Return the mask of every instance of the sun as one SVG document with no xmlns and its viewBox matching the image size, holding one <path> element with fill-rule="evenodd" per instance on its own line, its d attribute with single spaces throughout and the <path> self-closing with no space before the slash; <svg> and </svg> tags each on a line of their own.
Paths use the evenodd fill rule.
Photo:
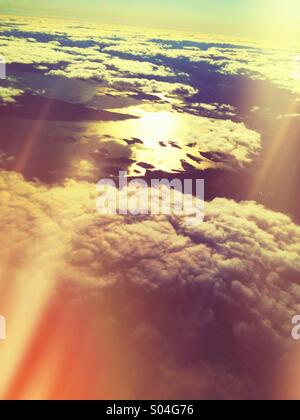
<svg viewBox="0 0 300 420">
<path fill-rule="evenodd" d="M 176 115 L 169 112 L 149 112 L 144 114 L 140 120 L 140 126 L 142 129 L 145 138 L 147 142 L 157 142 L 160 140 L 172 139 L 176 131 L 177 123 L 178 125 Z"/>
</svg>

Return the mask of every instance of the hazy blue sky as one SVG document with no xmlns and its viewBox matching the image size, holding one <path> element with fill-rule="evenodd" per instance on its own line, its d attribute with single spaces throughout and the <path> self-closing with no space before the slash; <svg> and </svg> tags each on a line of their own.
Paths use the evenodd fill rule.
<svg viewBox="0 0 300 420">
<path fill-rule="evenodd" d="M 34 0 L 0 0 L 0 9 L 3 14 L 8 13 L 53 16 L 102 20 L 108 22 L 158 27 L 175 28 L 182 30 L 190 30 L 199 32 L 222 33 L 237 35 L 259 35 L 265 32 L 271 32 L 277 35 L 282 31 L 283 35 L 287 32 L 296 31 L 299 26 L 299 20 L 300 4 L 299 0 L 45 0 L 41 3 Z"/>
</svg>

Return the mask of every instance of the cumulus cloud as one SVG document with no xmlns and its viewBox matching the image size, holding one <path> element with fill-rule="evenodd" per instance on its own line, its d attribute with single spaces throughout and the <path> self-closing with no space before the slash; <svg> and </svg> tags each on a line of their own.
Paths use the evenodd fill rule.
<svg viewBox="0 0 300 420">
<path fill-rule="evenodd" d="M 174 82 L 162 82 L 160 81 L 142 78 L 137 78 L 133 77 L 129 78 L 119 78 L 117 77 L 112 80 L 108 82 L 112 87 L 118 90 L 126 90 L 130 91 L 135 90 L 139 90 L 147 94 L 157 95 L 163 99 L 165 97 L 169 98 L 186 97 L 190 97 L 196 94 L 198 90 L 187 84 L 178 83 Z"/>
<path fill-rule="evenodd" d="M 27 38 L 8 37 L 0 37 L 0 50 L 5 58 L 7 64 L 13 63 L 24 64 L 56 64 L 60 62 L 69 61 L 74 59 L 71 55 L 59 49 L 57 44 L 53 42 L 45 43 L 39 42 L 33 39 Z"/>
<path fill-rule="evenodd" d="M 174 76 L 174 73 L 169 69 L 146 62 L 136 62 L 132 60 L 126 60 L 103 55 L 97 57 L 97 61 L 91 61 L 91 56 L 82 56 L 82 52 L 81 52 L 76 62 L 68 65 L 61 69 L 52 70 L 47 74 L 52 75 L 57 75 L 69 78 L 95 79 L 109 82 L 123 75 L 124 77 L 140 75 L 158 77 L 165 77 Z M 103 61 L 103 63 L 99 63 L 100 57 Z"/>
<path fill-rule="evenodd" d="M 116 45 L 108 46 L 104 49 L 107 53 L 114 54 L 127 54 L 139 57 L 165 58 L 170 59 L 188 60 L 192 63 L 199 63 L 204 62 L 215 67 L 217 71 L 224 74 L 243 75 L 255 80 L 268 80 L 281 87 L 300 94 L 299 85 L 299 51 L 295 50 L 279 50 L 258 45 L 254 43 L 222 38 L 219 42 L 215 39 L 204 37 L 202 39 L 194 35 L 190 37 L 185 35 L 185 41 L 180 40 L 175 36 L 162 34 L 160 39 L 152 40 L 146 39 L 146 42 L 135 43 L 131 41 L 130 37 L 122 41 Z M 185 43 L 193 46 L 184 46 Z"/>
<path fill-rule="evenodd" d="M 244 75 L 256 80 L 269 80 L 278 86 L 289 90 L 298 94 L 300 93 L 299 82 L 299 78 L 295 72 L 295 69 L 297 65 L 295 59 L 295 52 L 293 51 L 261 50 L 259 52 L 245 49 L 245 52 L 238 52 L 226 51 L 222 53 L 223 56 L 220 62 L 216 64 L 220 67 L 220 71 L 225 74 Z M 213 63 L 213 60 L 221 58 L 219 53 L 209 61 Z"/>
<path fill-rule="evenodd" d="M 293 315 L 299 313 L 300 227 L 294 224 L 289 217 L 269 210 L 253 202 L 239 203 L 225 199 L 218 199 L 206 204 L 205 223 L 190 224 L 185 215 L 155 216 L 99 216 L 95 209 L 96 191 L 92 184 L 71 182 L 63 187 L 47 188 L 41 185 L 25 182 L 18 174 L 1 172 L 1 234 L 0 261 L 4 276 L 24 288 L 39 287 L 40 283 L 46 282 L 52 291 L 67 288 L 77 302 L 94 302 L 104 294 L 119 295 L 130 326 L 130 333 L 120 345 L 124 352 L 123 359 L 134 355 L 152 352 L 147 362 L 152 366 L 163 358 L 164 363 L 158 374 L 164 384 L 161 395 L 197 397 L 192 390 L 199 392 L 198 397 L 230 397 L 243 394 L 247 388 L 242 376 L 252 380 L 290 347 L 290 322 Z M 185 357 L 196 365 L 190 375 L 184 361 Z M 230 379 L 231 393 L 222 386 L 224 377 Z M 207 360 L 218 360 L 220 348 L 223 360 L 210 366 Z M 150 388 L 152 382 L 149 368 L 149 377 L 144 378 Z M 174 377 L 178 378 L 176 390 L 171 384 Z M 146 391 L 146 395 L 155 395 L 155 388 Z M 242 380 L 243 390 L 237 391 Z M 108 311 L 118 311 L 114 305 Z M 140 316 L 133 316 L 135 309 Z"/>
<path fill-rule="evenodd" d="M 237 116 L 236 109 L 236 108 L 232 106 L 227 104 L 211 103 L 193 103 L 190 108 L 190 110 L 200 111 L 204 111 L 209 113 L 209 114 L 226 117 L 232 117 Z"/>
<path fill-rule="evenodd" d="M 48 72 L 49 75 L 62 76 L 67 78 L 74 79 L 79 78 L 84 80 L 95 79 L 100 81 L 104 81 L 109 77 L 109 73 L 107 72 L 106 68 L 103 64 L 99 63 L 88 62 L 82 61 L 84 62 L 79 62 L 67 65 L 64 69 L 60 69 L 52 70 Z"/>
<path fill-rule="evenodd" d="M 14 22 L 15 28 L 11 35 L 2 28 L 2 37 L 0 31 L 0 51 L 5 57 L 8 63 L 31 64 L 37 67 L 44 65 L 49 67 L 44 69 L 45 73 L 63 76 L 69 78 L 96 79 L 113 84 L 118 83 L 119 79 L 144 75 L 153 80 L 159 79 L 162 90 L 169 91 L 170 78 L 180 77 L 185 80 L 184 84 L 190 84 L 187 66 L 184 72 L 179 70 L 178 63 L 188 61 L 191 65 L 205 63 L 214 67 L 216 71 L 224 74 L 243 75 L 256 80 L 269 80 L 275 84 L 299 94 L 299 59 L 299 51 L 293 50 L 276 50 L 261 46 L 254 43 L 222 38 L 223 39 L 185 34 L 184 40 L 178 38 L 178 34 L 144 32 L 133 30 L 119 29 L 114 33 L 115 28 L 92 26 L 88 27 L 82 27 L 67 23 L 63 25 L 54 21 L 36 20 L 30 21 L 25 18 L 19 18 Z M 16 30 L 20 31 L 21 37 L 17 36 Z M 127 86 L 131 87 L 129 79 Z M 166 81 L 165 87 L 161 85 Z M 146 89 L 150 88 L 148 83 Z M 143 90 L 143 86 L 138 87 Z M 171 67 L 176 64 L 175 68 Z"/>
<path fill-rule="evenodd" d="M 174 76 L 174 72 L 167 68 L 162 66 L 155 65 L 145 61 L 141 62 L 137 61 L 122 59 L 114 57 L 109 60 L 109 66 L 118 74 L 131 75 L 135 75 L 139 74 L 148 76 L 149 75 L 155 76 L 164 77 Z"/>
<path fill-rule="evenodd" d="M 18 97 L 23 94 L 23 90 L 12 87 L 1 87 L 0 85 L 0 102 L 7 103 L 12 103 L 16 102 L 17 97 Z"/>
<path fill-rule="evenodd" d="M 0 52 L 5 54 L 7 62 L 34 64 L 52 64 L 65 63 L 65 69 L 48 69 L 68 77 L 76 77 L 80 77 L 86 72 L 85 78 L 93 78 L 97 77 L 95 65 L 101 61 L 109 70 L 109 79 L 120 76 L 144 74 L 163 77 L 174 76 L 174 71 L 164 65 L 163 61 L 167 59 L 187 60 L 193 63 L 205 62 L 216 67 L 217 71 L 226 74 L 244 75 L 253 79 L 269 80 L 278 86 L 288 89 L 293 92 L 299 93 L 299 50 L 280 50 L 258 45 L 254 42 L 231 39 L 186 34 L 178 39 L 178 34 L 145 32 L 134 30 L 118 29 L 114 32 L 114 28 L 104 26 L 100 28 L 92 24 L 87 27 L 74 25 L 67 23 L 39 19 L 34 21 L 23 18 L 17 18 L 14 22 L 14 31 L 10 37 L 8 31 L 1 30 L 0 35 Z M 22 37 L 15 37 L 15 30 L 21 30 Z M 50 38 L 41 39 L 41 34 Z"/>
</svg>

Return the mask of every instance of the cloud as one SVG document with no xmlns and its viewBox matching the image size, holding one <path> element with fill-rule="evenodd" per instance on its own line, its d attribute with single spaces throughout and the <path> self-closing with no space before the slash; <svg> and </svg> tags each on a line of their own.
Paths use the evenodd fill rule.
<svg viewBox="0 0 300 420">
<path fill-rule="evenodd" d="M 108 60 L 109 67 L 113 69 L 117 74 L 132 75 L 137 75 L 137 74 L 149 76 L 155 76 L 164 77 L 175 76 L 174 72 L 167 68 L 162 66 L 155 65 L 145 61 L 141 62 L 137 61 L 122 59 L 115 57 Z"/>
<path fill-rule="evenodd" d="M 138 75 L 158 77 L 173 77 L 174 73 L 169 69 L 146 62 L 138 62 L 131 60 L 126 60 L 102 55 L 98 57 L 96 62 L 91 61 L 91 57 L 82 55 L 83 51 L 77 58 L 78 62 L 70 64 L 64 67 L 64 69 L 52 70 L 47 74 L 62 76 L 69 78 L 95 79 L 109 82 L 121 76 L 125 77 Z M 99 63 L 100 57 L 103 62 Z"/>
<path fill-rule="evenodd" d="M 243 43 L 233 39 L 229 40 L 227 46 L 225 37 L 220 41 L 213 39 L 200 39 L 195 36 L 185 41 L 177 40 L 176 35 L 162 35 L 160 39 L 152 40 L 146 39 L 146 42 L 135 43 L 130 40 L 130 37 L 116 45 L 105 47 L 104 51 L 113 55 L 117 54 L 156 59 L 188 60 L 191 64 L 196 63 L 206 63 L 215 67 L 215 71 L 225 74 L 238 75 L 242 75 L 254 80 L 268 80 L 278 86 L 289 90 L 295 93 L 300 93 L 299 86 L 299 51 L 295 50 L 279 50 L 258 45 L 254 43 L 248 42 Z M 195 46 L 185 47 L 184 44 L 189 42 Z"/>
<path fill-rule="evenodd" d="M 20 89 L 19 89 L 12 87 L 1 87 L 0 85 L 0 102 L 7 103 L 12 103 L 16 102 L 17 97 L 23 94 L 24 92 Z"/>
<path fill-rule="evenodd" d="M 280 87 L 299 94 L 299 63 L 297 50 L 274 50 L 254 43 L 231 39 L 192 35 L 185 34 L 184 40 L 178 38 L 178 34 L 145 32 L 116 28 L 92 26 L 88 27 L 75 26 L 71 23 L 62 24 L 57 22 L 40 19 L 31 21 L 25 18 L 17 18 L 14 30 L 0 32 L 0 48 L 8 63 L 31 64 L 35 66 L 45 65 L 49 67 L 44 69 L 45 74 L 59 75 L 69 78 L 96 79 L 111 84 L 118 83 L 119 79 L 146 75 L 154 83 L 158 80 L 163 91 L 170 91 L 169 82 L 176 78 L 186 85 L 190 85 L 190 89 L 194 89 L 189 72 L 194 72 L 194 65 L 204 63 L 214 68 L 215 72 L 231 75 L 242 75 L 255 80 L 268 80 Z M 139 87 L 143 92 L 143 85 Z M 161 85 L 166 82 L 165 88 Z M 149 85 L 144 88 L 149 89 Z"/>
<path fill-rule="evenodd" d="M 37 42 L 36 40 L 28 38 L 18 38 L 13 36 L 11 37 L 0 37 L 1 52 L 5 58 L 7 64 L 13 63 L 24 64 L 57 64 L 66 61 L 74 60 L 71 55 L 59 49 L 57 44 L 54 42 L 45 43 Z"/>
<path fill-rule="evenodd" d="M 166 98 L 190 97 L 198 93 L 198 90 L 187 84 L 178 83 L 174 82 L 159 81 L 151 79 L 140 78 L 130 77 L 132 78 L 121 77 L 117 77 L 108 82 L 112 87 L 117 90 L 126 91 L 139 90 L 147 94 L 157 95 L 159 97 Z"/>
<path fill-rule="evenodd" d="M 101 323 L 112 318 L 129 330 L 125 340 L 117 332 L 123 363 L 136 366 L 140 363 L 146 368 L 129 380 L 131 386 L 136 381 L 136 386 L 146 386 L 144 395 L 157 395 L 150 372 L 158 365 L 157 375 L 161 380 L 161 395 L 188 397 L 199 391 L 199 397 L 236 397 L 247 394 L 262 385 L 261 376 L 267 375 L 268 370 L 291 345 L 290 334 L 292 315 L 299 313 L 300 228 L 286 216 L 269 210 L 254 202 L 239 203 L 225 199 L 218 199 L 206 204 L 205 223 L 191 225 L 185 216 L 99 216 L 95 210 L 96 191 L 94 185 L 70 181 L 63 187 L 47 188 L 41 185 L 25 182 L 18 174 L 1 172 L 1 234 L 0 261 L 4 277 L 18 284 L 19 290 L 34 287 L 36 291 L 45 282 L 51 291 L 50 296 L 59 299 L 59 291 L 66 289 L 72 297 L 65 305 L 88 305 L 90 316 L 96 317 L 92 323 Z M 230 382 L 230 391 L 222 385 L 226 376 Z M 195 367 L 191 370 L 186 366 L 185 358 Z M 251 391 L 246 386 L 249 380 L 255 386 Z M 176 388 L 171 378 L 178 378 Z M 107 300 L 107 307 L 99 302 Z"/>
<path fill-rule="evenodd" d="M 49 71 L 47 75 L 54 76 L 62 76 L 67 78 L 74 79 L 79 78 L 85 80 L 93 79 L 101 81 L 104 81 L 109 78 L 109 74 L 104 65 L 100 63 L 96 63 L 83 61 L 72 64 L 67 65 L 64 69 L 58 69 Z"/>
<path fill-rule="evenodd" d="M 191 109 L 197 111 L 201 111 L 203 110 L 214 115 L 216 115 L 222 117 L 233 117 L 237 116 L 237 112 L 236 108 L 230 105 L 225 104 L 213 103 L 194 103 L 191 105 Z"/>
<path fill-rule="evenodd" d="M 220 62 L 216 64 L 220 67 L 220 71 L 225 74 L 242 75 L 255 80 L 268 80 L 280 87 L 289 90 L 294 93 L 298 94 L 300 93 L 299 82 L 299 78 L 295 72 L 295 68 L 297 67 L 295 52 L 291 51 L 262 50 L 258 53 L 254 51 L 245 50 L 244 52 L 235 53 L 231 52 L 225 52 L 223 57 Z M 217 53 L 216 58 L 217 58 L 221 55 Z M 214 58 L 210 61 L 213 63 Z"/>
</svg>

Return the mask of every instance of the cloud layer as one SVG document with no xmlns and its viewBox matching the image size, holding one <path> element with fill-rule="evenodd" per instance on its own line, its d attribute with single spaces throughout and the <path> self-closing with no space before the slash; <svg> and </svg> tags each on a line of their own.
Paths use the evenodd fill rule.
<svg viewBox="0 0 300 420">
<path fill-rule="evenodd" d="M 5 103 L 12 103 L 16 102 L 16 100 L 23 92 L 22 90 L 11 87 L 1 87 L 0 85 L 0 102 Z"/>
<path fill-rule="evenodd" d="M 288 50 L 275 50 L 252 43 L 238 40 L 185 34 L 183 39 L 179 34 L 142 32 L 138 30 L 90 26 L 89 28 L 68 23 L 64 24 L 41 19 L 29 20 L 25 18 L 17 18 L 12 29 L 0 31 L 0 53 L 5 56 L 7 63 L 30 65 L 46 74 L 62 76 L 68 78 L 77 78 L 98 80 L 113 86 L 123 78 L 127 79 L 127 86 L 132 90 L 137 87 L 137 81 L 130 82 L 130 78 L 145 77 L 161 83 L 156 87 L 161 95 L 168 95 L 170 88 L 169 83 L 181 79 L 182 89 L 194 91 L 195 68 L 201 71 L 201 66 L 206 65 L 219 74 L 243 76 L 255 80 L 267 80 L 280 87 L 299 94 L 299 58 L 300 52 L 294 49 Z M 138 87 L 143 91 L 143 85 Z"/>
<path fill-rule="evenodd" d="M 59 291 L 66 289 L 73 296 L 67 305 L 88 304 L 94 302 L 108 296 L 109 301 L 119 299 L 128 311 L 124 316 L 133 328 L 124 343 L 120 344 L 125 358 L 133 351 L 152 352 L 150 365 L 157 364 L 162 356 L 165 363 L 159 373 L 163 389 L 161 395 L 176 396 L 185 389 L 189 396 L 196 397 L 192 390 L 197 390 L 199 398 L 210 396 L 231 397 L 221 384 L 224 377 L 230 378 L 232 396 L 241 397 L 243 393 L 254 396 L 255 383 L 259 384 L 258 375 L 266 375 L 272 363 L 280 363 L 282 356 L 292 344 L 290 339 L 291 319 L 295 313 L 299 313 L 300 229 L 286 216 L 268 210 L 253 202 L 238 203 L 225 199 L 217 199 L 207 204 L 204 224 L 189 224 L 185 216 L 99 216 L 95 210 L 96 193 L 93 185 L 71 181 L 64 187 L 48 188 L 26 182 L 17 174 L 1 172 L 1 241 L 0 262 L 4 275 L 23 288 L 41 287 L 40 281 L 46 282 L 59 299 Z M 101 319 L 112 316 L 120 322 L 118 306 L 113 306 L 104 313 L 101 309 Z M 155 395 L 150 379 L 139 376 L 138 383 L 149 380 L 147 395 Z M 184 361 L 186 357 L 194 363 L 194 374 L 190 373 Z M 173 377 L 178 377 L 178 388 L 171 385 Z M 155 343 L 159 343 L 162 353 L 158 356 Z M 247 387 L 248 380 L 254 385 L 251 392 Z M 140 317 L 132 317 L 135 310 L 140 312 Z M 232 373 L 238 368 L 240 374 Z M 164 355 L 164 344 L 168 357 Z"/>
</svg>

